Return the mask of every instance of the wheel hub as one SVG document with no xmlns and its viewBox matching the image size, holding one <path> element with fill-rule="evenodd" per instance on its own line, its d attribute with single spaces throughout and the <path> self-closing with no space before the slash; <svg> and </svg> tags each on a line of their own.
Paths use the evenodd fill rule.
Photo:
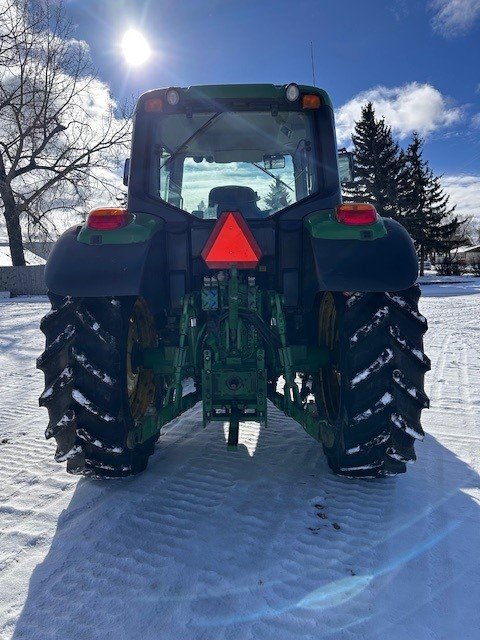
<svg viewBox="0 0 480 640">
<path fill-rule="evenodd" d="M 339 350 L 338 319 L 338 315 L 334 297 L 332 293 L 328 292 L 323 297 L 319 312 L 319 344 L 328 347 L 331 356 L 328 363 L 319 371 L 319 381 L 320 391 L 327 419 L 331 426 L 337 421 L 340 408 L 341 384 L 341 378 L 339 362 L 340 355 Z"/>
<path fill-rule="evenodd" d="M 141 367 L 141 358 L 142 350 L 155 346 L 155 330 L 153 319 L 145 302 L 141 299 L 137 299 L 132 311 L 129 323 L 127 339 L 126 378 L 127 390 L 131 413 L 134 420 L 140 420 L 153 400 L 155 387 L 153 372 Z"/>
</svg>

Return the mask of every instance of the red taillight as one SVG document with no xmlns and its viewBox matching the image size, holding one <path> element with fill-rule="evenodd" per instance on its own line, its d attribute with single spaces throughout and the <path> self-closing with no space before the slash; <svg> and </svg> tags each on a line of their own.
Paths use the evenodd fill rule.
<svg viewBox="0 0 480 640">
<path fill-rule="evenodd" d="M 252 233 L 239 211 L 233 212 L 223 212 L 217 222 L 201 254 L 207 265 L 211 269 L 223 269 L 235 266 L 241 269 L 254 269 L 257 265 L 262 254 Z"/>
<path fill-rule="evenodd" d="M 375 207 L 370 204 L 344 203 L 336 208 L 336 216 L 339 222 L 348 225 L 369 225 L 375 223 L 377 219 L 377 213 Z"/>
<path fill-rule="evenodd" d="M 129 218 L 127 209 L 111 207 L 100 207 L 92 210 L 89 214 L 87 220 L 87 227 L 91 229 L 100 230 L 112 230 L 120 228 L 128 224 Z"/>
</svg>

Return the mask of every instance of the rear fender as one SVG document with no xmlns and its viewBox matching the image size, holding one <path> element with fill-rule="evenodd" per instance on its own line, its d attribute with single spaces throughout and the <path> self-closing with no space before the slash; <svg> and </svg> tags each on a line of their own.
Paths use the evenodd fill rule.
<svg viewBox="0 0 480 640">
<path fill-rule="evenodd" d="M 118 243 L 108 243 L 90 244 L 79 240 L 78 236 L 83 231 L 82 227 L 72 227 L 65 232 L 56 243 L 48 259 L 45 270 L 45 282 L 49 291 L 62 296 L 86 297 L 121 296 L 135 296 L 140 295 L 151 299 L 151 287 L 155 288 L 155 298 L 161 297 L 161 289 L 166 285 L 162 274 L 165 270 L 164 235 L 159 228 L 146 240 L 140 242 Z M 156 273 L 155 279 L 144 277 L 149 273 Z"/>
<path fill-rule="evenodd" d="M 406 289 L 415 283 L 418 273 L 418 259 L 412 239 L 401 224 L 391 219 L 382 219 L 378 222 L 384 226 L 384 232 L 376 230 L 369 235 L 364 233 L 364 239 L 358 239 L 335 237 L 316 237 L 310 228 L 309 232 L 314 258 L 319 291 L 354 291 L 367 292 L 398 291 Z"/>
</svg>

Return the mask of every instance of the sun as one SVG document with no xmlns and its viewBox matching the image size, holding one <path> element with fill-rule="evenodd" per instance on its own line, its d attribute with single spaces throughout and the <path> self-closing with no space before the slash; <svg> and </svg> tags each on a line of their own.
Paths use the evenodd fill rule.
<svg viewBox="0 0 480 640">
<path fill-rule="evenodd" d="M 121 43 L 122 52 L 127 63 L 131 66 L 139 66 L 143 64 L 148 60 L 152 53 L 149 43 L 142 33 L 135 29 L 130 29 L 124 33 Z"/>
</svg>

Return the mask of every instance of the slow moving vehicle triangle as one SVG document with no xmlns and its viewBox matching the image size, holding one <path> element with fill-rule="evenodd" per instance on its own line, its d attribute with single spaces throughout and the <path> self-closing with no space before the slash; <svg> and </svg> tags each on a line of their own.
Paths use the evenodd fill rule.
<svg viewBox="0 0 480 640">
<path fill-rule="evenodd" d="M 241 269 L 255 269 L 261 257 L 261 251 L 252 233 L 240 212 L 236 211 L 222 212 L 202 252 L 202 256 L 209 269 L 221 269 L 235 266 Z"/>
</svg>

